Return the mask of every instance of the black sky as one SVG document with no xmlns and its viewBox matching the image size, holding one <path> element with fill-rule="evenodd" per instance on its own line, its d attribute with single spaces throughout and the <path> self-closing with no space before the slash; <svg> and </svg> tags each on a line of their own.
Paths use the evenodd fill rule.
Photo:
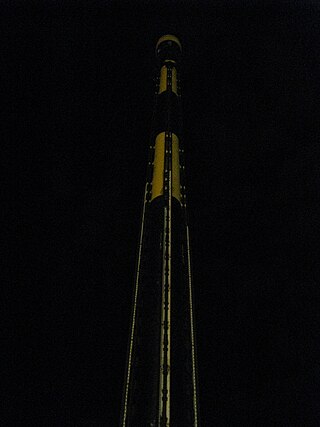
<svg viewBox="0 0 320 427">
<path fill-rule="evenodd" d="M 16 236 L 23 241 L 8 252 L 15 261 L 12 283 L 3 294 L 9 346 L 5 361 L 14 373 L 7 392 L 5 426 L 116 426 L 119 420 L 139 227 L 153 106 L 155 62 L 154 49 L 158 37 L 169 32 L 179 36 L 183 45 L 182 81 L 184 126 L 196 312 L 201 416 L 203 426 L 318 426 L 320 417 L 320 275 L 318 262 L 320 198 L 319 92 L 320 86 L 320 9 L 317 2 L 220 1 L 216 2 L 110 2 L 96 1 L 7 2 L 1 5 L 3 77 L 10 96 L 4 110 L 9 117 L 2 123 L 10 138 L 5 139 L 5 166 L 9 166 L 4 188 L 8 190 L 10 222 L 3 237 L 6 245 Z"/>
</svg>

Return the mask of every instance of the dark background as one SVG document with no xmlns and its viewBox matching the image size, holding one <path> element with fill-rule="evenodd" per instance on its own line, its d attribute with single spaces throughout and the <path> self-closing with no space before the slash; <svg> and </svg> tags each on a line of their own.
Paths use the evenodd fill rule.
<svg viewBox="0 0 320 427">
<path fill-rule="evenodd" d="M 3 2 L 1 8 L 2 73 L 9 100 L 3 107 L 8 116 L 2 123 L 10 138 L 4 139 L 6 172 L 4 186 L 8 193 L 10 221 L 2 239 L 16 264 L 9 272 L 13 286 L 4 287 L 4 315 L 10 344 L 4 366 L 13 372 L 6 395 L 2 425 L 29 426 L 116 426 L 119 418 L 129 328 L 136 255 L 153 106 L 155 65 L 154 48 L 159 36 L 170 32 L 180 37 L 184 51 L 182 70 L 183 109 L 197 332 L 201 417 L 203 426 L 316 426 L 320 424 L 320 300 L 318 255 L 320 208 L 319 86 L 320 82 L 320 9 L 317 1 L 131 2 L 91 1 Z M 9 249 L 16 236 L 23 241 Z"/>
</svg>

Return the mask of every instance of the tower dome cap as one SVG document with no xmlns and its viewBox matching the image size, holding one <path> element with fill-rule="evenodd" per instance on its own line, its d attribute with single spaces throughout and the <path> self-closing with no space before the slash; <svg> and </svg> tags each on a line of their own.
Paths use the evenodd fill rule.
<svg viewBox="0 0 320 427">
<path fill-rule="evenodd" d="M 176 36 L 169 34 L 165 35 L 162 35 L 164 36 L 160 37 L 156 45 L 156 50 L 158 49 L 159 45 L 163 42 L 171 42 L 169 41 L 176 43 L 179 47 L 181 52 L 182 50 L 182 46 L 179 40 Z"/>
</svg>

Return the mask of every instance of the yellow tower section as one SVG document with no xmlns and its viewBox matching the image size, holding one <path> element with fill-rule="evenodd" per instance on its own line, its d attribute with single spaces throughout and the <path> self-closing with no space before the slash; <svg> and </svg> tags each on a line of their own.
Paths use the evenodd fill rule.
<svg viewBox="0 0 320 427">
<path fill-rule="evenodd" d="M 164 180 L 165 158 L 165 152 L 166 148 L 165 146 L 166 132 L 162 132 L 157 135 L 155 145 L 155 151 L 154 156 L 153 169 L 152 190 L 151 201 L 155 199 L 156 197 L 163 196 L 164 192 Z M 172 146 L 172 196 L 181 202 L 180 183 L 180 173 L 179 150 L 179 140 L 177 136 L 173 132 L 168 132 L 171 138 Z"/>
<path fill-rule="evenodd" d="M 180 172 L 179 149 L 179 138 L 174 132 L 161 132 L 156 136 L 153 166 L 153 175 L 152 184 L 151 201 L 160 196 L 163 196 L 164 192 L 164 176 L 166 152 L 166 138 L 170 140 L 171 159 L 172 181 L 172 196 L 181 203 L 180 182 Z M 159 94 L 160 94 L 166 91 L 171 91 L 178 96 L 177 71 L 174 60 L 166 60 L 160 71 Z M 168 78 L 168 66 L 170 66 L 171 74 L 171 79 Z"/>
</svg>

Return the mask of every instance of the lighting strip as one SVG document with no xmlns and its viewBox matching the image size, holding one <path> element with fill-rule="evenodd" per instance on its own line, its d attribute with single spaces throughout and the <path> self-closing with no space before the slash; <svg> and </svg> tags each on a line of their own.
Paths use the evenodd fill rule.
<svg viewBox="0 0 320 427">
<path fill-rule="evenodd" d="M 145 191 L 143 208 L 141 229 L 140 234 L 138 254 L 138 260 L 136 278 L 135 284 L 134 303 L 132 320 L 132 324 L 129 349 L 128 366 L 126 385 L 125 391 L 124 408 L 122 424 L 122 427 L 126 426 L 127 411 L 128 405 L 128 399 L 130 379 L 131 371 L 132 355 L 134 339 L 135 324 L 136 320 L 137 303 L 139 283 L 141 257 L 143 236 L 144 230 L 144 223 L 146 204 L 147 188 L 148 182 L 145 187 Z"/>
<path fill-rule="evenodd" d="M 194 326 L 193 312 L 192 293 L 191 265 L 190 249 L 189 232 L 189 228 L 186 223 L 187 243 L 188 270 L 189 295 L 190 313 L 191 337 L 192 364 L 192 371 L 193 393 L 194 415 L 194 427 L 198 427 L 198 416 L 197 401 L 196 378 L 196 372 L 195 349 Z"/>
</svg>

